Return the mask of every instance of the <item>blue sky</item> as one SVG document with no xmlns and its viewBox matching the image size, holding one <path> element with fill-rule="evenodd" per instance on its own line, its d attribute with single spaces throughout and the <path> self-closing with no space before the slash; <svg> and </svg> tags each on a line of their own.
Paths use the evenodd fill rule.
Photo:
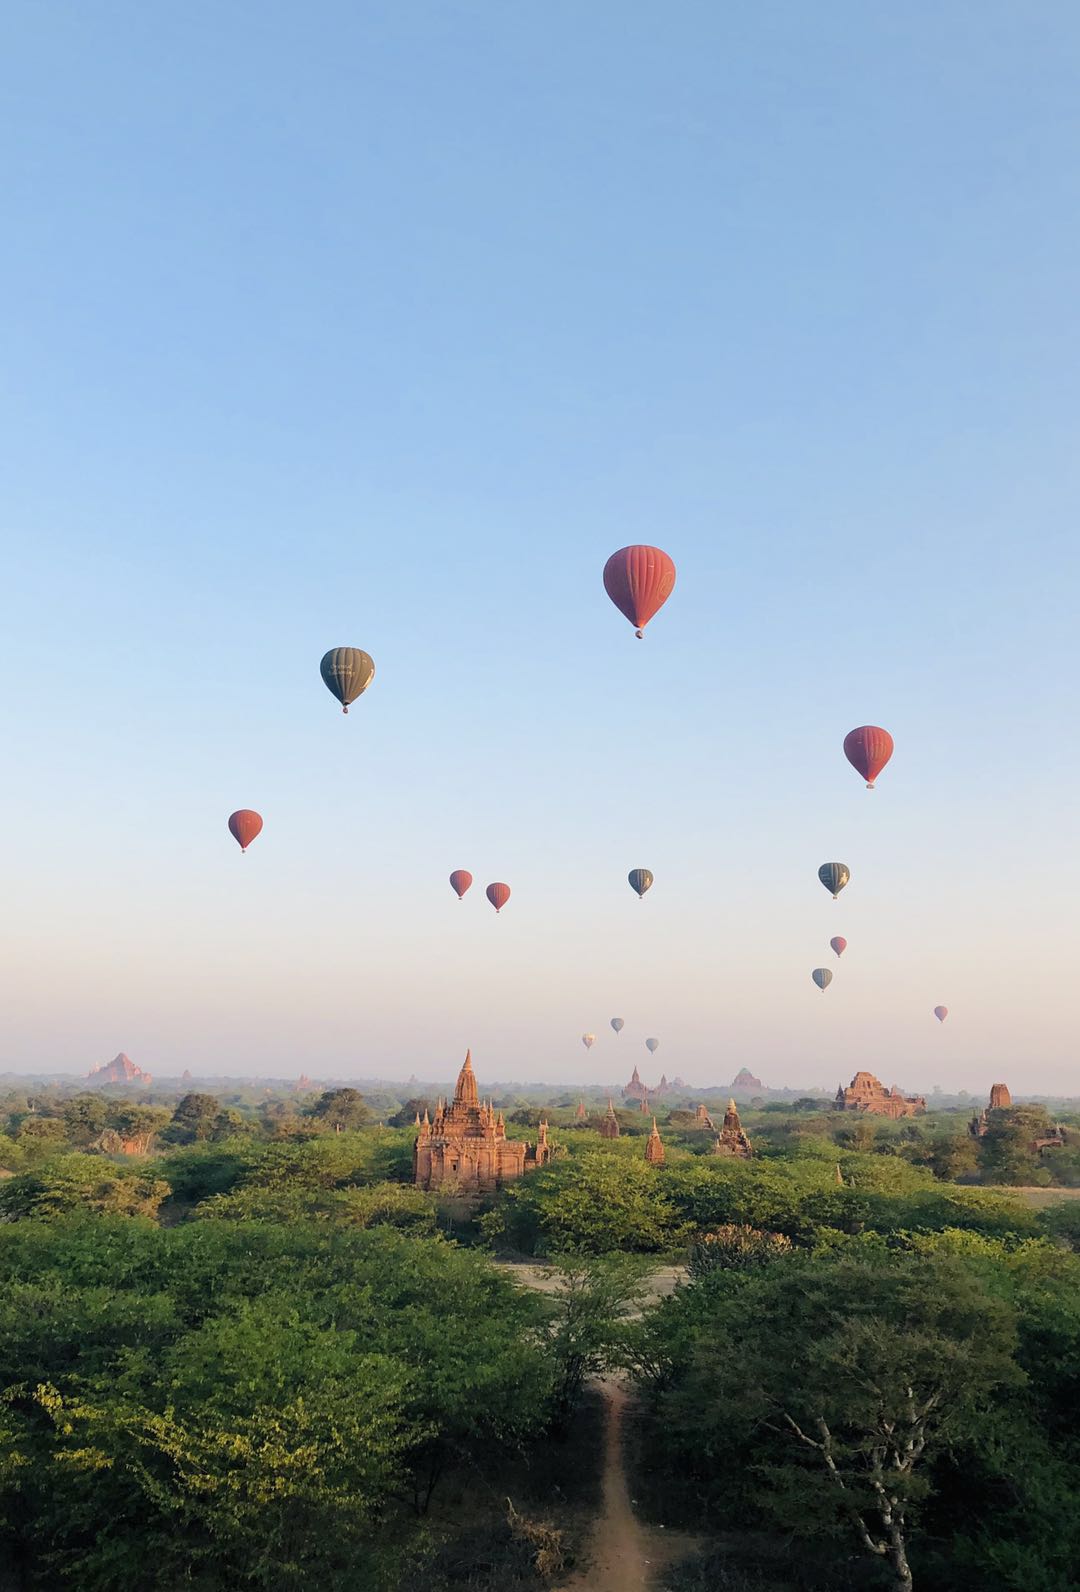
<svg viewBox="0 0 1080 1592">
<path fill-rule="evenodd" d="M 42 7 L 13 0 L 0 67 L 5 163 L 4 352 L 0 403 L 5 935 L 1 1066 L 82 1070 L 123 1048 L 153 1071 L 450 1075 L 471 1043 L 481 1077 L 624 1079 L 631 1066 L 719 1082 L 747 1063 L 770 1083 L 835 1082 L 863 1065 L 907 1086 L 1077 1090 L 1077 641 L 1080 337 L 1080 19 L 1070 4 L 780 4 L 211 3 Z M 601 591 L 605 557 L 632 540 L 659 543 L 678 563 L 677 591 L 640 644 Z M 331 645 L 362 645 L 377 661 L 376 683 L 344 720 L 317 676 Z M 843 734 L 863 721 L 890 727 L 898 753 L 872 796 L 842 759 Z M 243 858 L 224 828 L 235 806 L 261 810 L 265 832 Z M 851 943 L 824 998 L 809 981 L 835 932 Z M 835 906 L 815 880 L 819 862 L 847 860 L 854 882 Z M 498 920 L 480 894 L 490 878 L 515 890 Z M 657 874 L 643 904 L 624 882 L 635 864 Z M 460 907 L 445 882 L 454 866 L 478 879 Z"/>
</svg>

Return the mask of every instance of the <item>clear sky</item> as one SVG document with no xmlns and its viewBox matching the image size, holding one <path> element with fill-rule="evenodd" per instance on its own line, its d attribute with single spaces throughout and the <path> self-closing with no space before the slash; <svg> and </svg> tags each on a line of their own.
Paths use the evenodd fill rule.
<svg viewBox="0 0 1080 1592">
<path fill-rule="evenodd" d="M 863 1065 L 906 1087 L 1080 1091 L 1078 628 L 1080 465 L 1080 16 L 1070 0 L 941 0 L 936 5 L 628 0 L 187 0 L 7 1 L 0 54 L 3 130 L 0 712 L 4 775 L 0 1066 L 81 1071 L 123 1049 L 154 1072 L 450 1076 L 470 1043 L 480 1077 L 624 1080 L 631 1068 L 722 1082 L 747 1063 L 769 1083 L 838 1082 Z M 605 557 L 634 540 L 659 543 L 678 563 L 677 590 L 640 644 L 602 592 Z M 346 720 L 319 681 L 319 657 L 334 644 L 366 647 L 379 674 Z M 872 795 L 842 758 L 843 734 L 864 721 L 890 727 L 898 751 Z M 237 806 L 261 810 L 266 830 L 243 858 L 224 825 Z M 809 979 L 837 932 L 851 945 L 824 997 Z M 833 905 L 815 871 L 835 857 L 854 881 Z M 624 879 L 635 864 L 655 870 L 654 891 L 639 904 Z M 514 889 L 499 919 L 481 894 L 497 878 Z M 460 906 L 445 881 L 458 866 L 478 881 Z"/>
</svg>

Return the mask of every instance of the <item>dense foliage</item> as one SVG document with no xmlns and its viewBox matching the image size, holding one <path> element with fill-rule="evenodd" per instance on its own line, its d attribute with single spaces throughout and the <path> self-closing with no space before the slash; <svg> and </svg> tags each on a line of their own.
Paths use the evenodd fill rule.
<svg viewBox="0 0 1080 1592">
<path fill-rule="evenodd" d="M 1066 1592 L 1080 1551 L 1080 1451 L 1072 1415 L 1080 1391 L 1080 1201 L 1037 1208 L 1019 1195 L 972 1184 L 991 1170 L 996 1183 L 1034 1182 L 1029 1142 L 1046 1120 L 1027 1110 L 991 1114 L 979 1143 L 960 1123 L 842 1121 L 806 1104 L 749 1115 L 758 1153 L 749 1163 L 717 1156 L 696 1112 L 669 1112 L 664 1166 L 645 1163 L 641 1113 L 626 1114 L 621 1138 L 602 1141 L 566 1100 L 552 1163 L 476 1206 L 411 1186 L 412 1122 L 380 1128 L 355 1090 L 242 1100 L 192 1091 L 166 1106 L 102 1092 L 29 1097 L 8 1111 L 0 1154 L 0 1550 L 19 1589 L 326 1588 L 326 1592 L 536 1588 L 565 1577 L 567 1494 L 556 1490 L 559 1448 L 579 1436 L 591 1378 L 618 1365 L 632 1367 L 643 1391 L 649 1465 L 636 1490 L 697 1530 L 715 1524 L 718 1561 L 706 1557 L 698 1584 Z M 520 1290 L 476 1245 L 557 1261 L 562 1281 L 544 1296 Z M 689 1269 L 673 1298 L 634 1314 L 638 1279 L 663 1257 Z M 788 1564 L 768 1581 L 730 1521 L 753 1521 Z M 506 1501 L 515 1464 L 559 1502 L 536 1517 Z M 540 1109 L 519 1103 L 511 1133 L 529 1134 Z M 453 1530 L 438 1517 L 449 1495 Z"/>
<path fill-rule="evenodd" d="M 91 1592 L 125 1586 L 391 1588 L 422 1541 L 422 1514 L 447 1464 L 494 1445 L 515 1445 L 543 1423 L 555 1388 L 555 1364 L 534 1303 L 482 1259 L 429 1236 L 316 1222 L 200 1221 L 166 1231 L 140 1219 L 103 1216 L 20 1222 L 0 1229 L 0 1378 L 5 1457 L 0 1480 L 8 1551 L 36 1586 L 70 1585 Z"/>
</svg>

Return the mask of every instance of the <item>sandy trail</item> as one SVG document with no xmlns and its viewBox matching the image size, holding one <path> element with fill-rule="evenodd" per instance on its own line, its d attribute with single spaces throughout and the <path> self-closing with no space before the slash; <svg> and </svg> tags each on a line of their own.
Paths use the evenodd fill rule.
<svg viewBox="0 0 1080 1592">
<path fill-rule="evenodd" d="M 605 1406 L 604 1468 L 601 1512 L 594 1522 L 587 1547 L 588 1563 L 557 1590 L 562 1592 L 655 1592 L 659 1572 L 673 1561 L 691 1552 L 696 1545 L 692 1538 L 643 1524 L 635 1515 L 628 1488 L 623 1449 L 624 1418 L 631 1396 L 625 1376 L 607 1375 L 591 1383 L 603 1397 Z M 665 1266 L 656 1269 L 645 1281 L 635 1309 L 628 1313 L 627 1319 L 636 1319 L 644 1309 L 669 1296 L 686 1277 L 685 1266 Z M 561 1279 L 558 1269 L 533 1262 L 498 1262 L 521 1285 L 547 1294 L 558 1291 Z"/>
<path fill-rule="evenodd" d="M 628 1490 L 623 1451 L 623 1422 L 630 1395 L 622 1378 L 609 1375 L 593 1384 L 604 1397 L 606 1412 L 602 1511 L 595 1522 L 589 1544 L 589 1562 L 559 1592 L 634 1592 L 655 1587 L 655 1577 L 664 1566 L 691 1546 L 688 1539 L 644 1526 L 635 1515 Z"/>
</svg>

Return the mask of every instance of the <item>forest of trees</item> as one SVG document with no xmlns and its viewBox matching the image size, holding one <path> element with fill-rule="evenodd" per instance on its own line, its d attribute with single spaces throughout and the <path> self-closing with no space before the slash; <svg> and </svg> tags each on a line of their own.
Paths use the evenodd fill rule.
<svg viewBox="0 0 1080 1592">
<path fill-rule="evenodd" d="M 169 1104 L 98 1094 L 8 1102 L 0 1157 L 0 1546 L 11 1592 L 316 1587 L 329 1592 L 557 1587 L 587 1547 L 591 1375 L 608 1367 L 634 1379 L 638 1412 L 631 1445 L 639 1507 L 701 1539 L 701 1556 L 672 1572 L 672 1587 L 780 1589 L 1066 1592 L 1080 1557 L 1080 1200 L 1036 1206 L 1009 1192 L 955 1183 L 931 1149 L 943 1131 L 859 1134 L 862 1123 L 822 1122 L 806 1108 L 777 1113 L 752 1162 L 711 1157 L 694 1123 L 668 1119 L 666 1165 L 647 1165 L 639 1135 L 603 1142 L 587 1127 L 561 1126 L 554 1162 L 478 1205 L 412 1187 L 410 1127 L 380 1126 L 354 1089 L 244 1105 L 193 1092 Z M 547 1295 L 523 1289 L 500 1259 L 524 1255 L 552 1264 L 563 1283 Z M 639 1281 L 659 1263 L 687 1268 L 672 1297 L 632 1308 Z"/>
</svg>

